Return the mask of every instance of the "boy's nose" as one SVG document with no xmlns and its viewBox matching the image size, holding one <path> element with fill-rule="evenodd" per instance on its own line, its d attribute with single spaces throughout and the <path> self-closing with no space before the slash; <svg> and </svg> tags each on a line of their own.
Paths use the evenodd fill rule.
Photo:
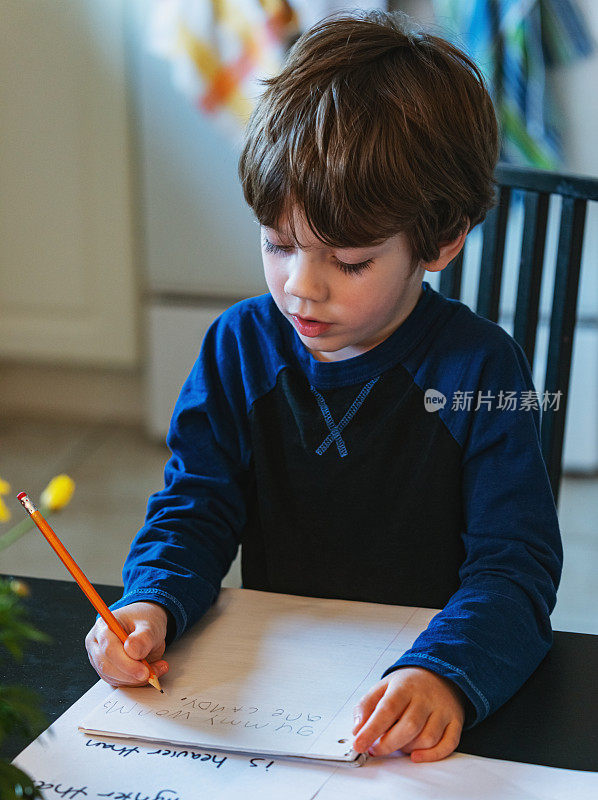
<svg viewBox="0 0 598 800">
<path fill-rule="evenodd" d="M 302 252 L 294 258 L 284 287 L 285 293 L 304 300 L 309 300 L 313 302 L 322 302 L 328 298 L 328 288 L 323 276 L 321 267 L 316 262 L 314 258 Z"/>
</svg>

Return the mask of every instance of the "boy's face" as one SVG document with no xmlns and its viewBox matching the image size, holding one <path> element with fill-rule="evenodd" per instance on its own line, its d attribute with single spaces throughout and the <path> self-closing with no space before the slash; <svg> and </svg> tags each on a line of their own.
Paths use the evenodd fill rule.
<svg viewBox="0 0 598 800">
<path fill-rule="evenodd" d="M 261 226 L 261 243 L 266 282 L 276 305 L 294 327 L 303 343 L 315 358 L 322 361 L 339 361 L 359 355 L 381 343 L 399 326 L 414 308 L 422 292 L 423 267 L 411 268 L 411 252 L 403 233 L 374 246 L 361 248 L 331 248 L 321 243 L 313 234 L 302 217 L 295 215 L 296 233 L 302 247 L 295 246 L 288 231 Z"/>
</svg>

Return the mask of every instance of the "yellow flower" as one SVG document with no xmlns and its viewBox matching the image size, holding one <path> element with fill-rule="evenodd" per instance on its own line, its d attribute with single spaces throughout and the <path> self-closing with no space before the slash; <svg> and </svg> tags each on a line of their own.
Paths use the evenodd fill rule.
<svg viewBox="0 0 598 800">
<path fill-rule="evenodd" d="M 62 474 L 53 478 L 40 496 L 40 505 L 51 511 L 56 511 L 61 509 L 68 504 L 74 492 L 75 484 L 73 480 L 66 474 Z"/>
<path fill-rule="evenodd" d="M 28 584 L 20 580 L 14 579 L 9 582 L 9 587 L 13 593 L 19 597 L 26 597 L 30 596 L 30 590 Z"/>
<path fill-rule="evenodd" d="M 0 496 L 0 522 L 5 522 L 9 520 L 12 515 L 4 502 Z M 0 495 L 8 494 L 11 490 L 10 484 L 2 479 L 0 479 Z"/>
</svg>

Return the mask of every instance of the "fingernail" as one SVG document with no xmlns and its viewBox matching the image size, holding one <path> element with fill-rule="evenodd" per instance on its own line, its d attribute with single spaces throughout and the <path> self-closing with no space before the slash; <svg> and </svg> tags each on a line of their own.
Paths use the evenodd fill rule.
<svg viewBox="0 0 598 800">
<path fill-rule="evenodd" d="M 142 667 L 138 668 L 140 669 L 137 669 L 135 674 L 138 680 L 143 680 L 148 678 L 148 672 L 146 668 Z"/>
<path fill-rule="evenodd" d="M 374 756 L 376 755 L 375 750 L 373 747 L 370 747 L 367 752 L 370 756 Z"/>
<path fill-rule="evenodd" d="M 360 715 L 355 715 L 353 719 L 354 719 L 354 729 L 358 727 L 360 724 L 362 719 Z"/>
</svg>

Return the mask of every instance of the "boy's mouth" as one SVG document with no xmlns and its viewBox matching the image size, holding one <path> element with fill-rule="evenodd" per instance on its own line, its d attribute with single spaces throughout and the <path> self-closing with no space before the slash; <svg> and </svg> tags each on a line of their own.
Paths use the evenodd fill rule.
<svg viewBox="0 0 598 800">
<path fill-rule="evenodd" d="M 308 337 L 313 337 L 321 335 L 331 327 L 332 323 L 329 323 L 301 317 L 299 315 L 291 314 L 291 316 L 299 333 Z"/>
</svg>

